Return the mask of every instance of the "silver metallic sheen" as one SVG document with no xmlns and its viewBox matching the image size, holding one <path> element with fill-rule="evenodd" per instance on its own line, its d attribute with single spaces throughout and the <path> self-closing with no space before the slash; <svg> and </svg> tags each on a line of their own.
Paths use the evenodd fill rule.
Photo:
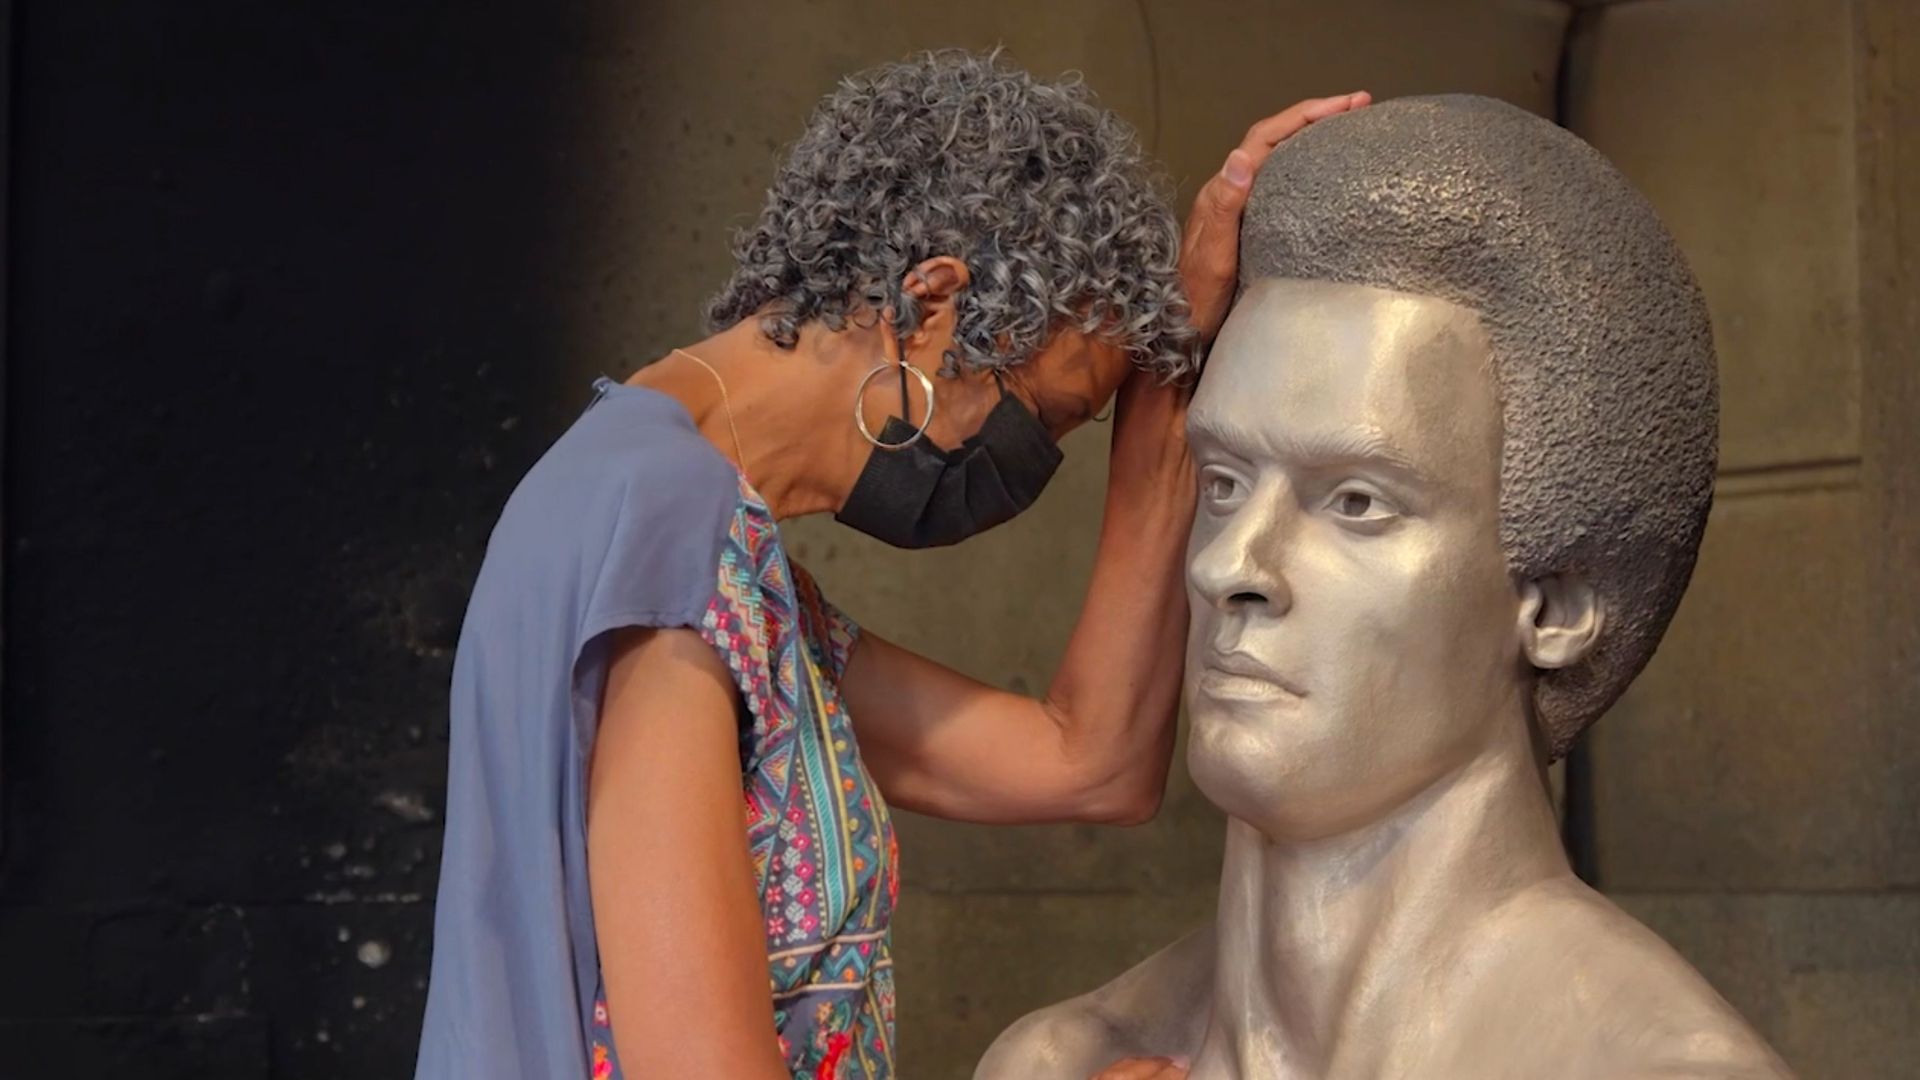
<svg viewBox="0 0 1920 1080">
<path fill-rule="evenodd" d="M 1676 951 L 1573 875 L 1561 842 L 1545 766 L 1626 687 L 1658 643 L 1694 562 L 1713 483 L 1716 385 L 1705 312 L 1691 274 L 1649 208 L 1593 150 L 1541 119 L 1482 98 L 1435 98 L 1386 103 L 1320 123 L 1279 148 L 1261 173 L 1243 235 L 1243 290 L 1214 347 L 1188 416 L 1200 492 L 1188 554 L 1188 766 L 1198 788 L 1229 816 L 1217 918 L 1099 989 L 1028 1016 L 1001 1036 L 979 1066 L 977 1080 L 1082 1080 L 1124 1056 L 1186 1056 L 1193 1080 L 1577 1080 L 1789 1078 L 1788 1067 Z"/>
</svg>

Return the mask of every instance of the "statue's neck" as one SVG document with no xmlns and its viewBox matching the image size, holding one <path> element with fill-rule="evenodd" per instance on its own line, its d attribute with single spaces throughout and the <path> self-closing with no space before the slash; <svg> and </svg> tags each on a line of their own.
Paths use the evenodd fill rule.
<svg viewBox="0 0 1920 1080">
<path fill-rule="evenodd" d="M 1483 916 L 1531 885 L 1571 873 L 1534 752 L 1523 735 L 1488 750 L 1415 796 L 1384 819 L 1336 837 L 1303 843 L 1275 841 L 1242 820 L 1229 818 L 1218 920 L 1218 958 L 1213 1018 L 1193 1076 L 1334 1077 L 1377 1075 L 1383 1049 L 1406 1043 L 1408 1026 L 1437 1015 L 1436 975 Z"/>
</svg>

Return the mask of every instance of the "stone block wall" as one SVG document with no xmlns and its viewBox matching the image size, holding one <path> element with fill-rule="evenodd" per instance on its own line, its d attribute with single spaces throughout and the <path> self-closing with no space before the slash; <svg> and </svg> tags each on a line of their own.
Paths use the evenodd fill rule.
<svg viewBox="0 0 1920 1080">
<path fill-rule="evenodd" d="M 1920 501 L 1920 353 L 1914 344 L 1920 121 L 1920 8 L 1897 0 L 1639 0 L 1583 9 L 1570 36 L 1564 121 L 1620 164 L 1667 218 L 1699 272 L 1714 318 L 1723 386 L 1722 462 L 1716 501 L 1694 583 L 1660 654 L 1590 739 L 1592 869 L 1600 885 L 1679 947 L 1806 1077 L 1908 1077 L 1920 1055 L 1920 901 L 1916 897 L 1917 754 Z"/>
</svg>

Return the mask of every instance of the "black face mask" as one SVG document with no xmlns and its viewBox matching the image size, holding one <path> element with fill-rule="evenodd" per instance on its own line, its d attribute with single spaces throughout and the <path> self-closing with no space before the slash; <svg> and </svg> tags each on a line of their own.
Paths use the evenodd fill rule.
<svg viewBox="0 0 1920 1080">
<path fill-rule="evenodd" d="M 1018 399 L 1002 390 L 1001 400 L 990 411 L 979 432 L 951 451 L 934 447 L 924 436 L 903 449 L 874 448 L 836 520 L 902 549 L 934 547 L 954 544 L 1011 519 L 1037 499 L 1064 457 L 1044 425 Z M 897 418 L 890 418 L 879 437 L 882 442 L 898 445 L 913 437 L 916 429 Z"/>
</svg>

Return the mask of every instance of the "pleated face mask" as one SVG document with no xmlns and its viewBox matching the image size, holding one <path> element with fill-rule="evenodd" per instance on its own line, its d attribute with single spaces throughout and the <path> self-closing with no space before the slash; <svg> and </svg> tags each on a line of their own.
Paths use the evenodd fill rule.
<svg viewBox="0 0 1920 1080">
<path fill-rule="evenodd" d="M 889 419 L 879 439 L 896 450 L 876 446 L 835 519 L 896 547 L 921 548 L 951 545 L 1005 522 L 1031 505 L 1045 488 L 1064 456 L 1039 418 L 1003 387 L 1000 398 L 976 433 L 955 450 L 942 450 L 923 438 L 915 439 L 916 429 L 896 417 Z"/>
</svg>

